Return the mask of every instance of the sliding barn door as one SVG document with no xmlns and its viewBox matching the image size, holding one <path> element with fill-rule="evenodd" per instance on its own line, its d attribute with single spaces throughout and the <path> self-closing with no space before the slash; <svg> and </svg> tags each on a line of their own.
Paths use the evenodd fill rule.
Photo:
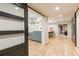
<svg viewBox="0 0 79 59">
<path fill-rule="evenodd" d="M 25 54 L 25 42 L 24 27 L 24 8 L 22 8 L 21 4 L 13 4 L 3 3 L 5 4 L 0 4 L 0 55 L 5 56 L 5 55 L 8 56 L 24 56 Z"/>
</svg>

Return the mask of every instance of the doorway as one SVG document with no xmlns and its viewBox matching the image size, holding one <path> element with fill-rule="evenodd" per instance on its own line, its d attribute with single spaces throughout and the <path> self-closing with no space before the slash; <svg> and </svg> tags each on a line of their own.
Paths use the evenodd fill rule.
<svg viewBox="0 0 79 59">
<path fill-rule="evenodd" d="M 67 24 L 58 24 L 59 29 L 59 33 L 60 35 L 64 35 L 67 36 L 68 35 Z"/>
</svg>

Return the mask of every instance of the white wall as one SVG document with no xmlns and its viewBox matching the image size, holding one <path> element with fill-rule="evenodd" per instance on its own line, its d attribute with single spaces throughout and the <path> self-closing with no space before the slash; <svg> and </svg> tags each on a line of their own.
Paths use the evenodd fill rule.
<svg viewBox="0 0 79 59">
<path fill-rule="evenodd" d="M 67 26 L 68 30 L 68 37 L 71 38 L 72 38 L 72 31 L 71 26 L 71 22 L 70 20 L 67 24 L 68 28 Z"/>
<path fill-rule="evenodd" d="M 48 42 L 48 19 L 45 17 L 43 17 L 42 20 L 42 44 L 44 44 Z"/>
<path fill-rule="evenodd" d="M 43 31 L 41 30 L 42 24 L 41 20 L 42 20 L 40 16 L 38 18 L 32 19 L 36 21 L 33 21 L 36 23 L 34 24 L 33 25 L 33 30 L 36 31 Z M 40 19 L 39 20 L 39 18 L 40 18 Z"/>
<path fill-rule="evenodd" d="M 8 48 L 19 44 L 24 43 L 24 34 L 23 33 L 21 34 L 16 34 L 4 35 L 0 35 L 0 50 Z M 14 30 L 12 31 L 17 30 L 24 30 L 24 21 L 21 21 L 14 19 L 4 17 L 0 17 L 0 31 L 9 31 Z M 16 10 L 15 9 L 16 6 L 11 4 L 0 4 L 0 11 L 1 11 L 13 14 L 19 16 L 24 17 L 24 10 L 18 7 L 20 9 Z"/>
<path fill-rule="evenodd" d="M 76 37 L 77 43 L 77 47 L 79 47 L 79 10 L 77 13 L 76 24 L 76 33 L 77 37 L 76 35 L 77 39 Z"/>
<path fill-rule="evenodd" d="M 30 33 L 34 31 L 43 31 L 41 30 L 42 26 L 42 21 L 41 20 L 42 20 L 40 16 L 38 18 L 32 19 L 30 20 L 28 17 L 29 22 L 28 23 L 28 32 Z M 33 20 L 34 24 L 31 24 Z M 40 18 L 40 21 L 39 19 Z"/>
<path fill-rule="evenodd" d="M 33 31 L 33 26 L 30 21 L 31 21 L 28 17 L 28 33 L 34 32 Z"/>
</svg>

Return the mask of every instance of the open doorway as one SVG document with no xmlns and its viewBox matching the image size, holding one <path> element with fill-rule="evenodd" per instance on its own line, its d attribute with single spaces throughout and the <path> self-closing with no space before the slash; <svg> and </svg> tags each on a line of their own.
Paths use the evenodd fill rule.
<svg viewBox="0 0 79 59">
<path fill-rule="evenodd" d="M 28 38 L 29 42 L 28 40 L 29 44 L 29 56 L 33 55 L 37 55 L 36 54 L 35 52 L 39 49 L 36 48 L 39 48 L 41 46 L 42 42 L 42 17 L 36 12 L 29 7 L 28 8 L 28 31 L 29 37 Z"/>
<path fill-rule="evenodd" d="M 67 24 L 58 24 L 59 29 L 59 33 L 60 35 L 64 35 L 67 36 L 68 35 Z"/>
</svg>

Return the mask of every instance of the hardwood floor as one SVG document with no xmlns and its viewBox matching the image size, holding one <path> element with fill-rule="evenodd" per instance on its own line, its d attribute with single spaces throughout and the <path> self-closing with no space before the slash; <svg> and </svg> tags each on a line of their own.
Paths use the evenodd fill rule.
<svg viewBox="0 0 79 59">
<path fill-rule="evenodd" d="M 40 43 L 29 40 L 29 56 L 79 56 L 79 48 L 77 47 L 75 47 L 75 46 L 72 41 L 72 40 L 65 37 L 59 37 L 57 38 L 53 38 L 49 39 L 48 43 L 44 45 L 40 44 Z"/>
</svg>

